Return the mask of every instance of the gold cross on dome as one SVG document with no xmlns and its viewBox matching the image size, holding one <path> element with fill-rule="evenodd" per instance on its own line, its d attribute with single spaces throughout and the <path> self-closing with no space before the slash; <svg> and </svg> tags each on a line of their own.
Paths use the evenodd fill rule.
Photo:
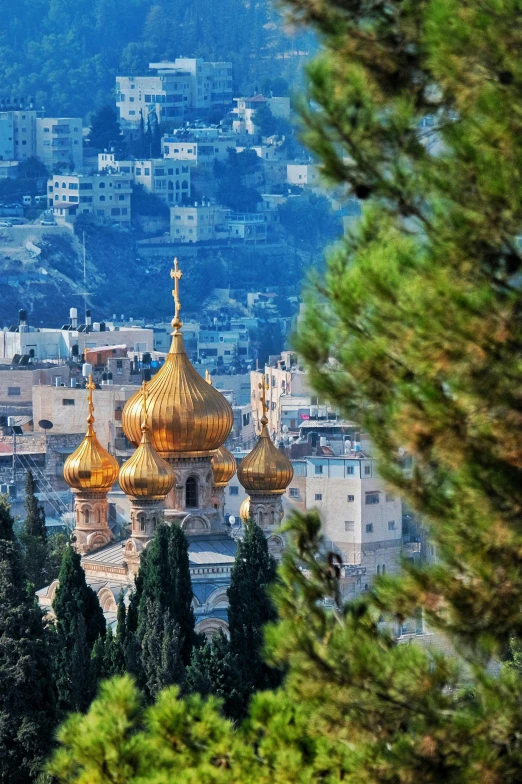
<svg viewBox="0 0 522 784">
<path fill-rule="evenodd" d="M 90 426 L 94 423 L 94 413 L 93 394 L 93 390 L 97 388 L 93 381 L 92 374 L 93 373 L 89 374 L 89 379 L 86 384 L 86 388 L 88 391 L 88 405 L 89 413 L 87 421 Z"/>
<path fill-rule="evenodd" d="M 261 391 L 261 400 L 263 413 L 263 417 L 268 408 L 268 404 L 266 402 L 266 391 L 269 387 L 266 374 L 262 374 L 262 382 L 259 383 L 258 386 Z"/>
<path fill-rule="evenodd" d="M 175 307 L 175 320 L 179 323 L 179 312 L 181 308 L 179 297 L 179 282 L 183 275 L 182 271 L 179 268 L 177 256 L 174 260 L 174 264 L 173 268 L 170 273 L 170 275 L 174 282 L 174 288 L 172 294 L 174 299 Z"/>
</svg>

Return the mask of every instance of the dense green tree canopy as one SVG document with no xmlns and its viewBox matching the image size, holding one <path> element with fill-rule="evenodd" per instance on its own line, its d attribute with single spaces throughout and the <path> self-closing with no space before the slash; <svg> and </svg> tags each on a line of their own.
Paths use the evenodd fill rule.
<svg viewBox="0 0 522 784">
<path fill-rule="evenodd" d="M 53 767 L 63 781 L 78 781 L 78 771 L 101 771 L 104 759 L 142 771 L 112 727 L 133 726 L 144 751 L 158 742 L 164 752 L 152 775 L 234 782 L 244 781 L 459 784 L 519 783 L 522 775 L 521 713 L 522 681 L 518 667 L 501 665 L 509 646 L 519 651 L 522 634 L 521 503 L 522 321 L 521 259 L 516 240 L 522 225 L 522 112 L 522 4 L 517 0 L 407 0 L 400 2 L 292 0 L 296 19 L 316 26 L 325 50 L 310 70 L 310 100 L 307 112 L 307 141 L 322 162 L 325 175 L 368 203 L 360 227 L 329 255 L 327 277 L 315 286 L 297 344 L 309 363 L 315 390 L 367 429 L 378 451 L 381 473 L 423 516 L 440 558 L 434 565 L 405 564 L 402 577 L 383 577 L 358 601 L 342 604 L 337 560 L 324 552 L 319 516 L 312 513 L 293 521 L 295 552 L 286 554 L 275 596 L 281 622 L 268 631 L 268 661 L 287 668 L 283 689 L 256 696 L 248 724 L 234 735 L 210 705 L 178 702 L 174 693 L 164 693 L 145 723 L 128 682 L 109 685 L 95 714 L 63 730 L 64 749 Z M 391 631 L 395 620 L 419 614 L 454 656 L 415 645 L 398 645 Z M 403 449 L 413 457 L 413 470 L 403 473 Z M 195 731 L 207 740 L 193 753 Z"/>
<path fill-rule="evenodd" d="M 32 595 L 28 591 L 22 563 L 22 556 L 13 535 L 13 521 L 7 499 L 0 496 L 0 782 L 7 784 L 25 784 L 35 779 L 42 764 L 49 751 L 54 723 L 54 696 L 51 681 L 51 663 L 45 642 L 43 625 L 41 615 Z"/>
<path fill-rule="evenodd" d="M 35 493 L 37 486 L 31 471 L 27 471 L 25 490 L 25 500 L 26 514 L 21 535 L 24 557 L 24 569 L 29 582 L 37 589 L 44 587 L 49 577 L 49 558 L 47 538 L 46 520 L 44 509 L 39 503 Z"/>
</svg>

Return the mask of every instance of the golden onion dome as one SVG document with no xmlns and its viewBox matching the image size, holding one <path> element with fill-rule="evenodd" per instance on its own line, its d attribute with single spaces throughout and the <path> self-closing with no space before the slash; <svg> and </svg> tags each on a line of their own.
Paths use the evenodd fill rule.
<svg viewBox="0 0 522 784">
<path fill-rule="evenodd" d="M 234 475 L 236 471 L 236 460 L 230 451 L 222 445 L 214 454 L 211 461 L 214 478 L 214 485 L 217 487 L 225 487 Z"/>
<path fill-rule="evenodd" d="M 86 434 L 81 444 L 65 461 L 63 472 L 64 479 L 71 488 L 80 491 L 108 491 L 117 479 L 119 467 L 115 457 L 102 447 L 94 431 L 94 424 L 92 391 L 95 387 L 90 374 L 87 386 L 88 392 L 89 415 L 87 421 L 88 426 Z"/>
<path fill-rule="evenodd" d="M 241 521 L 245 524 L 250 518 L 250 499 L 248 496 L 242 503 L 240 507 L 239 514 Z"/>
<path fill-rule="evenodd" d="M 140 444 L 131 458 L 124 463 L 119 474 L 119 483 L 122 490 L 127 496 L 135 498 L 163 499 L 173 487 L 175 480 L 175 474 L 169 464 L 154 451 L 151 442 L 146 412 L 147 392 L 144 382 L 142 394 L 142 423 L 141 427 L 142 435 Z"/>
<path fill-rule="evenodd" d="M 247 456 L 241 460 L 238 470 L 238 480 L 249 494 L 270 494 L 279 495 L 283 494 L 293 478 L 293 469 L 290 460 L 273 444 L 266 426 L 268 421 L 264 415 L 261 420 L 262 428 L 257 444 Z"/>
<path fill-rule="evenodd" d="M 163 457 L 175 457 L 180 454 L 205 455 L 217 449 L 224 443 L 230 432 L 233 424 L 233 414 L 231 406 L 223 395 L 203 379 L 191 364 L 186 353 L 181 331 L 182 323 L 179 317 L 178 281 L 181 277 L 176 258 L 174 269 L 171 274 L 175 282 L 174 295 L 177 313 L 171 324 L 174 329 L 170 351 L 163 366 L 147 385 L 147 411 L 152 447 Z M 122 427 L 128 439 L 137 446 L 141 438 L 142 403 L 140 391 L 127 401 L 122 414 Z"/>
</svg>

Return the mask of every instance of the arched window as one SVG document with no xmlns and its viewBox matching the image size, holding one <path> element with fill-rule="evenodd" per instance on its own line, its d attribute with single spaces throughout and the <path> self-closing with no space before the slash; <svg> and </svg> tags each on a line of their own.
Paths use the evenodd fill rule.
<svg viewBox="0 0 522 784">
<path fill-rule="evenodd" d="M 143 532 L 145 531 L 145 519 L 143 515 L 140 515 L 138 519 L 139 521 L 140 527 L 140 531 Z"/>
<path fill-rule="evenodd" d="M 183 180 L 182 183 L 182 189 L 184 190 L 188 189 L 188 182 L 187 180 Z"/>
<path fill-rule="evenodd" d="M 87 526 L 90 522 L 90 512 L 89 508 L 85 508 L 83 513 L 84 517 L 84 522 Z"/>
<path fill-rule="evenodd" d="M 382 574 L 384 575 L 386 572 L 386 567 L 383 563 L 382 568 Z"/>
<path fill-rule="evenodd" d="M 153 530 L 155 530 L 157 525 L 157 522 L 156 517 L 153 517 L 152 520 L 152 526 Z"/>
<path fill-rule="evenodd" d="M 380 575 L 380 565 L 377 565 L 377 575 Z"/>
<path fill-rule="evenodd" d="M 190 475 L 186 482 L 186 508 L 197 508 L 199 502 L 198 481 L 196 477 Z"/>
</svg>

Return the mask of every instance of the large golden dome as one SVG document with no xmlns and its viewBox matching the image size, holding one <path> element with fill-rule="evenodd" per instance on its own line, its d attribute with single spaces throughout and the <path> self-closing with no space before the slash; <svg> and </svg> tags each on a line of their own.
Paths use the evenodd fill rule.
<svg viewBox="0 0 522 784">
<path fill-rule="evenodd" d="M 63 472 L 64 479 L 71 488 L 81 491 L 89 490 L 96 491 L 108 491 L 117 479 L 119 467 L 115 457 L 102 447 L 97 438 L 93 427 L 94 421 L 93 410 L 92 391 L 95 387 L 91 375 L 87 384 L 89 405 L 89 415 L 87 420 L 88 428 L 85 436 L 81 444 L 65 461 Z"/>
<path fill-rule="evenodd" d="M 141 427 L 142 435 L 141 442 L 132 457 L 124 463 L 119 474 L 119 483 L 122 490 L 127 496 L 135 498 L 160 499 L 165 498 L 174 485 L 175 475 L 169 464 L 155 452 L 152 446 L 149 433 L 149 428 L 145 412 L 147 396 L 144 383 L 142 395 L 142 423 Z"/>
<path fill-rule="evenodd" d="M 182 322 L 179 318 L 178 282 L 181 275 L 175 259 L 175 267 L 171 274 L 175 281 L 175 291 L 176 314 L 172 324 L 174 329 L 170 351 L 164 365 L 147 385 L 147 412 L 152 446 L 163 457 L 172 457 L 188 453 L 195 456 L 208 454 L 221 446 L 229 435 L 233 424 L 233 413 L 230 405 L 223 395 L 203 379 L 191 364 L 186 354 L 181 331 Z M 141 391 L 128 400 L 123 410 L 122 425 L 127 438 L 137 446 L 141 438 L 141 422 L 142 414 Z"/>
<path fill-rule="evenodd" d="M 214 454 L 211 461 L 214 478 L 214 485 L 217 487 L 225 487 L 234 475 L 236 471 L 236 461 L 233 455 L 223 444 Z"/>
<path fill-rule="evenodd" d="M 238 480 L 249 494 L 267 494 L 282 495 L 290 483 L 293 477 L 293 469 L 290 461 L 271 441 L 267 428 L 267 420 L 265 416 L 261 419 L 262 429 L 257 444 L 247 456 L 241 460 L 238 470 Z"/>
</svg>

